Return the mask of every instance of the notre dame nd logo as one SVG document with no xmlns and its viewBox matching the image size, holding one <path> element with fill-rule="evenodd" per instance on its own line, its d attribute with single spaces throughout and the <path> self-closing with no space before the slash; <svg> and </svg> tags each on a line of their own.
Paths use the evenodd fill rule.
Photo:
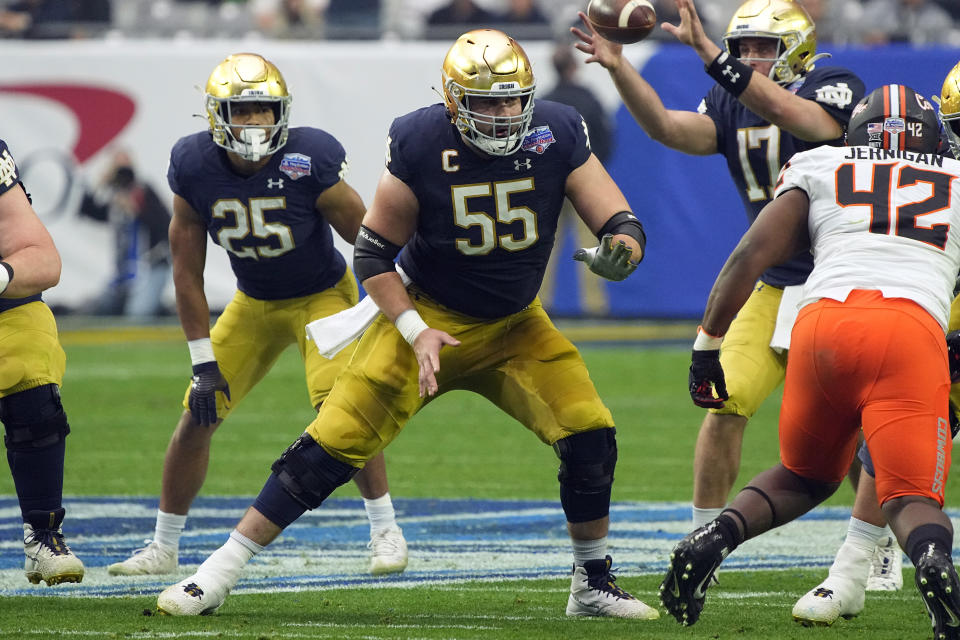
<svg viewBox="0 0 960 640">
<path fill-rule="evenodd" d="M 14 160 L 6 148 L 0 155 L 0 184 L 6 187 L 11 187 L 18 179 L 16 164 Z"/>
</svg>

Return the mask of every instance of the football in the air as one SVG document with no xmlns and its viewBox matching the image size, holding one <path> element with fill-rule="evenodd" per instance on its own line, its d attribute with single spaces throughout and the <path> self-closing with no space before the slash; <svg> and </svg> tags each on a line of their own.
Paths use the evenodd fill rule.
<svg viewBox="0 0 960 640">
<path fill-rule="evenodd" d="M 622 44 L 632 44 L 642 40 L 648 36 L 656 25 L 656 13 L 650 1 L 646 0 L 590 0 L 587 10 L 587 16 L 592 26 L 600 36 L 608 40 Z"/>
</svg>

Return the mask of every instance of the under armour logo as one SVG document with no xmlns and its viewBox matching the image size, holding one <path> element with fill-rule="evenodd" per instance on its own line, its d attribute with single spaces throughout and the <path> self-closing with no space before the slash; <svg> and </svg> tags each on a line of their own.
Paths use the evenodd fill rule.
<svg viewBox="0 0 960 640">
<path fill-rule="evenodd" d="M 740 77 L 741 74 L 738 72 L 734 72 L 731 65 L 726 65 L 722 73 L 723 75 L 728 77 L 731 83 L 735 84 Z"/>
<path fill-rule="evenodd" d="M 279 189 L 284 189 L 284 179 L 280 178 L 275 180 L 268 178 L 267 183 L 267 187 L 270 189 L 276 187 Z"/>
<path fill-rule="evenodd" d="M 518 159 L 514 159 L 515 171 L 519 171 L 523 168 L 528 170 L 531 169 L 532 164 L 530 158 L 525 158 L 522 162 Z"/>
</svg>

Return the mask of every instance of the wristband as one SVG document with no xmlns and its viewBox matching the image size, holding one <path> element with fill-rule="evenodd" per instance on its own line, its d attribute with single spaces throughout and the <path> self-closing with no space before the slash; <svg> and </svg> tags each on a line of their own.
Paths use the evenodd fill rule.
<svg viewBox="0 0 960 640">
<path fill-rule="evenodd" d="M 187 341 L 191 357 L 192 365 L 196 365 L 208 362 L 215 362 L 211 339 L 209 337 Z"/>
<path fill-rule="evenodd" d="M 694 351 L 718 350 L 722 342 L 723 338 L 722 336 L 713 336 L 709 334 L 700 326 L 698 326 L 697 335 L 693 348 Z"/>
<path fill-rule="evenodd" d="M 0 272 L 0 294 L 2 294 L 8 287 L 14 276 L 13 267 L 4 261 L 0 261 L 0 266 L 4 267 Z"/>
<path fill-rule="evenodd" d="M 412 346 L 416 338 L 425 330 L 429 328 L 415 309 L 407 309 L 400 314 L 394 323 L 397 329 L 408 343 Z"/>
<path fill-rule="evenodd" d="M 746 90 L 754 71 L 737 58 L 731 55 L 726 51 L 722 51 L 710 64 L 705 66 L 706 72 L 723 88 L 737 98 Z"/>
</svg>

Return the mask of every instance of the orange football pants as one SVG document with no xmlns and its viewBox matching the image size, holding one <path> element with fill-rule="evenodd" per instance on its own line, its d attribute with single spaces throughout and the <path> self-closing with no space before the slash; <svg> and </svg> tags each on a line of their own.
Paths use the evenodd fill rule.
<svg viewBox="0 0 960 640">
<path fill-rule="evenodd" d="M 877 291 L 854 290 L 843 303 L 826 298 L 801 309 L 792 333 L 779 426 L 781 460 L 786 467 L 801 476 L 827 482 L 841 482 L 857 447 L 857 433 L 861 426 L 875 465 L 879 503 L 904 495 L 922 495 L 943 503 L 943 493 L 950 465 L 952 443 L 947 415 L 948 395 L 950 386 L 944 332 L 936 320 L 915 302 L 900 298 L 885 298 Z"/>
</svg>

